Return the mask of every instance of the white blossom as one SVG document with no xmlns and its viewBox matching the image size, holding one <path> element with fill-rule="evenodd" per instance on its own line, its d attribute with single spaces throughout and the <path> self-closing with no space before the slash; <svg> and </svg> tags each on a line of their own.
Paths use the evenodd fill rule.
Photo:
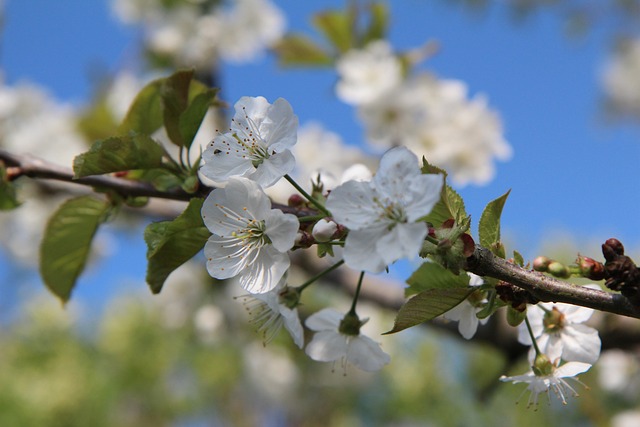
<svg viewBox="0 0 640 427">
<path fill-rule="evenodd" d="M 321 242 L 328 242 L 335 233 L 338 228 L 337 224 L 333 221 L 328 220 L 324 219 L 320 219 L 314 226 L 312 230 L 312 235 L 316 241 Z"/>
<path fill-rule="evenodd" d="M 405 145 L 420 157 L 425 156 L 429 162 L 447 170 L 452 181 L 459 186 L 471 183 L 484 184 L 491 180 L 495 174 L 494 159 L 508 160 L 512 153 L 511 147 L 503 140 L 501 123 L 497 114 L 489 109 L 485 97 L 479 96 L 468 100 L 466 84 L 456 80 L 441 80 L 426 74 L 420 74 L 406 80 L 395 90 L 385 96 L 384 102 L 376 102 L 359 107 L 359 115 L 364 124 L 369 142 L 382 147 Z"/>
<path fill-rule="evenodd" d="M 213 234 L 205 245 L 204 250 L 209 274 L 214 278 L 225 279 L 237 276 L 242 287 L 251 293 L 255 294 L 268 292 L 274 289 L 291 264 L 287 252 L 293 246 L 299 225 L 296 217 L 276 209 L 271 209 L 271 201 L 255 182 L 242 178 L 231 178 L 225 188 L 214 189 L 203 203 L 202 216 L 205 224 Z"/>
<path fill-rule="evenodd" d="M 534 306 L 528 306 L 527 315 L 534 335 L 541 352 L 548 355 L 552 361 L 560 357 L 566 361 L 584 362 L 593 364 L 599 358 L 601 343 L 597 330 L 583 324 L 590 318 L 594 309 L 561 303 L 540 303 Z M 519 326 L 518 334 L 518 340 L 525 345 L 532 345 L 532 340 L 524 323 Z M 535 349 L 531 348 L 530 359 L 534 356 Z"/>
<path fill-rule="evenodd" d="M 362 50 L 350 50 L 337 60 L 336 66 L 340 79 L 336 86 L 337 95 L 344 102 L 355 105 L 369 104 L 377 100 L 387 93 L 395 89 L 402 79 L 402 65 L 399 60 L 394 54 L 391 46 L 387 40 L 377 40 L 370 43 Z"/>
<path fill-rule="evenodd" d="M 284 277 L 273 290 L 260 294 L 251 294 L 242 296 L 246 308 L 251 318 L 251 322 L 263 336 L 265 344 L 269 343 L 284 325 L 298 347 L 302 348 L 304 344 L 304 335 L 302 326 L 297 309 L 299 302 L 299 293 L 294 289 L 287 286 Z"/>
<path fill-rule="evenodd" d="M 579 384 L 583 384 L 574 377 L 579 374 L 585 372 L 590 369 L 591 365 L 587 363 L 577 362 L 569 362 L 557 367 L 549 362 L 545 357 L 546 361 L 545 365 L 537 368 L 534 366 L 531 371 L 523 375 L 509 377 L 503 376 L 499 379 L 504 382 L 523 383 L 528 383 L 527 390 L 530 391 L 528 406 L 537 405 L 538 401 L 538 397 L 540 393 L 548 393 L 551 389 L 564 405 L 566 402 L 566 398 L 570 394 L 577 398 L 578 394 L 574 388 L 568 383 L 566 379 L 571 379 Z"/>
<path fill-rule="evenodd" d="M 359 332 L 360 326 L 365 322 L 360 322 L 355 315 L 344 315 L 336 310 L 327 308 L 310 316 L 305 323 L 308 328 L 316 332 L 312 340 L 306 347 L 306 354 L 314 360 L 324 362 L 332 362 L 341 361 L 341 365 L 346 373 L 346 364 L 350 363 L 365 371 L 377 371 L 390 362 L 390 356 L 382 350 L 379 344 Z M 350 318 L 359 324 L 354 326 L 358 330 L 355 334 L 352 330 L 346 333 L 343 322 L 347 316 L 355 316 Z"/>
<path fill-rule="evenodd" d="M 626 41 L 616 52 L 605 68 L 603 75 L 604 90 L 613 108 L 620 112 L 636 114 L 640 114 L 640 79 L 637 78 L 640 73 L 640 39 L 632 39 Z"/>
<path fill-rule="evenodd" d="M 295 160 L 290 150 L 296 142 L 298 121 L 289 103 L 280 97 L 271 105 L 264 97 L 242 97 L 235 105 L 235 113 L 229 132 L 216 136 L 203 153 L 204 164 L 200 170 L 203 175 L 214 181 L 223 182 L 234 176 L 241 176 L 251 179 L 265 188 L 273 185 L 281 178 L 292 171 L 295 165 Z"/>
<path fill-rule="evenodd" d="M 479 324 L 486 324 L 489 318 L 479 319 L 476 314 L 483 308 L 470 301 L 474 294 L 471 296 L 463 301 L 454 308 L 443 314 L 443 318 L 449 320 L 458 322 L 458 329 L 461 335 L 466 339 L 471 339 L 475 334 Z M 469 286 L 475 287 L 480 286 L 484 283 L 482 277 L 468 272 L 470 279 Z"/>
<path fill-rule="evenodd" d="M 378 273 L 391 263 L 403 257 L 413 258 L 417 255 L 428 232 L 426 224 L 417 220 L 428 214 L 440 198 L 444 178 L 440 175 L 430 175 L 421 173 L 416 156 L 403 146 L 388 151 L 382 158 L 378 172 L 370 182 L 349 181 L 334 189 L 328 197 L 326 205 L 337 222 L 349 228 L 344 248 L 344 259 L 346 264 L 354 269 Z"/>
</svg>

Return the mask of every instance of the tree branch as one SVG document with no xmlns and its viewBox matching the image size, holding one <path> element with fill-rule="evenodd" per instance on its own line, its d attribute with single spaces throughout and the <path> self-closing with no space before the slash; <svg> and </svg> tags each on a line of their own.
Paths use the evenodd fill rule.
<svg viewBox="0 0 640 427">
<path fill-rule="evenodd" d="M 632 304 L 625 296 L 592 289 L 568 283 L 532 270 L 528 270 L 506 260 L 495 256 L 491 251 L 477 245 L 474 253 L 467 261 L 467 271 L 483 276 L 487 276 L 499 279 L 526 290 L 539 300 L 545 302 L 560 302 L 587 307 L 602 311 L 640 319 L 640 308 Z"/>
<path fill-rule="evenodd" d="M 526 290 L 542 302 L 560 302 L 587 307 L 602 311 L 640 319 L 640 307 L 635 306 L 623 295 L 604 292 L 574 285 L 534 271 L 528 270 L 495 256 L 486 248 L 476 246 L 475 252 L 467 261 L 467 270 L 479 275 L 499 279 Z M 195 197 L 205 197 L 213 188 L 202 185 L 197 193 L 191 194 L 179 188 L 161 192 L 148 183 L 105 175 L 84 177 L 75 179 L 72 169 L 59 166 L 30 155 L 16 155 L 0 149 L 0 160 L 8 166 L 7 171 L 11 180 L 23 175 L 33 178 L 57 180 L 94 187 L 110 189 L 124 196 L 140 196 L 185 201 Z M 274 203 L 272 207 L 300 216 L 318 214 L 312 210 L 294 208 Z"/>
</svg>

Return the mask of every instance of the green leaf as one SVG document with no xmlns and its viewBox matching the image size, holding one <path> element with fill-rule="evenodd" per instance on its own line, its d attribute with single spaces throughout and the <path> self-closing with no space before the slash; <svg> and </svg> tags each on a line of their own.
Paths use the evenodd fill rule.
<svg viewBox="0 0 640 427">
<path fill-rule="evenodd" d="M 485 208 L 481 216 L 479 223 L 479 236 L 480 244 L 485 247 L 491 249 L 495 254 L 500 242 L 500 217 L 507 198 L 511 190 L 509 190 L 503 195 L 489 203 Z"/>
<path fill-rule="evenodd" d="M 172 142 L 179 146 L 185 146 L 180 129 L 180 118 L 182 114 L 187 108 L 189 101 L 189 89 L 194 73 L 194 69 L 189 70 L 182 70 L 177 72 L 165 79 L 160 92 L 162 101 L 163 121 L 167 134 Z"/>
<path fill-rule="evenodd" d="M 158 168 L 162 166 L 163 148 L 151 138 L 145 135 L 133 135 L 121 137 L 115 137 L 95 142 L 89 151 L 78 156 L 74 160 L 73 166 L 75 178 L 121 171 Z"/>
<path fill-rule="evenodd" d="M 184 111 L 180 115 L 178 125 L 181 140 L 184 146 L 188 149 L 190 148 L 197 133 L 206 114 L 216 97 L 217 89 L 207 89 L 205 92 L 197 94 Z"/>
<path fill-rule="evenodd" d="M 17 207 L 21 204 L 17 199 L 16 189 L 14 183 L 9 181 L 7 175 L 6 169 L 1 162 L 0 165 L 0 210 L 10 210 Z"/>
<path fill-rule="evenodd" d="M 371 41 L 385 38 L 386 32 L 387 32 L 389 12 L 386 4 L 381 2 L 377 3 L 370 4 L 370 21 L 362 41 L 364 46 Z"/>
<path fill-rule="evenodd" d="M 441 191 L 441 198 L 428 215 L 421 219 L 430 222 L 434 227 L 438 227 L 445 221 L 452 218 L 459 224 L 468 219 L 463 198 L 451 187 L 446 182 L 447 175 L 446 171 L 428 163 L 424 156 L 422 159 L 423 165 L 420 170 L 424 174 L 440 174 L 444 176 L 445 184 Z"/>
<path fill-rule="evenodd" d="M 384 334 L 390 334 L 398 332 L 408 328 L 433 319 L 452 309 L 466 299 L 474 289 L 465 287 L 466 288 L 429 289 L 422 292 L 409 299 L 400 309 L 395 320 L 393 329 Z"/>
<path fill-rule="evenodd" d="M 427 290 L 436 289 L 466 288 L 469 282 L 469 276 L 465 274 L 457 275 L 439 264 L 432 262 L 424 262 L 407 280 L 409 287 L 404 291 L 407 296 Z"/>
<path fill-rule="evenodd" d="M 514 258 L 514 262 L 521 267 L 525 266 L 524 265 L 524 259 L 523 257 L 518 251 L 514 250 L 513 252 Z"/>
<path fill-rule="evenodd" d="M 159 79 L 151 82 L 144 87 L 138 94 L 134 100 L 118 130 L 119 134 L 139 133 L 140 134 L 151 135 L 163 125 L 163 116 L 161 102 L 161 89 L 163 85 L 164 79 Z"/>
<path fill-rule="evenodd" d="M 290 34 L 282 38 L 274 48 L 281 66 L 331 66 L 334 60 L 328 52 L 308 37 L 298 34 Z"/>
<path fill-rule="evenodd" d="M 325 11 L 314 16 L 313 23 L 316 28 L 323 33 L 326 38 L 328 39 L 338 52 L 343 53 L 354 47 L 353 38 L 353 32 L 354 24 L 352 14 L 341 11 Z"/>
<path fill-rule="evenodd" d="M 40 247 L 40 272 L 46 286 L 53 293 L 64 302 L 68 301 L 78 277 L 84 269 L 90 250 L 92 240 L 100 224 L 105 221 L 111 208 L 109 203 L 89 196 L 81 196 L 67 201 L 60 206 L 49 220 Z"/>
<path fill-rule="evenodd" d="M 200 211 L 203 203 L 203 199 L 193 198 L 182 214 L 172 221 L 157 222 L 149 224 L 145 230 L 144 237 L 148 247 L 147 256 L 148 264 L 146 280 L 154 294 L 159 293 L 170 273 L 197 254 L 203 247 L 209 237 L 210 233 L 203 223 Z"/>
</svg>

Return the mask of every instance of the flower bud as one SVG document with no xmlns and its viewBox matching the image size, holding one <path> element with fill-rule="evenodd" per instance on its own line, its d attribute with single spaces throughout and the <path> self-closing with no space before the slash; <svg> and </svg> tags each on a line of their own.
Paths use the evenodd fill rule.
<svg viewBox="0 0 640 427">
<path fill-rule="evenodd" d="M 535 258 L 533 262 L 533 266 L 534 270 L 541 272 L 547 272 L 548 270 L 549 264 L 553 261 L 549 258 L 544 256 L 539 256 Z"/>
<path fill-rule="evenodd" d="M 524 320 L 526 316 L 526 310 L 520 310 L 515 308 L 511 306 L 507 306 L 507 313 L 506 317 L 507 321 L 510 326 L 515 327 L 521 324 Z"/>
<path fill-rule="evenodd" d="M 608 261 L 613 261 L 617 256 L 624 255 L 624 247 L 620 241 L 614 238 L 610 238 L 602 245 L 602 249 L 604 257 Z"/>
<path fill-rule="evenodd" d="M 548 266 L 548 272 L 554 276 L 556 277 L 563 278 L 567 278 L 571 276 L 571 274 L 569 270 L 566 266 L 561 263 L 557 261 L 552 261 Z"/>
<path fill-rule="evenodd" d="M 292 194 L 288 199 L 288 203 L 287 201 L 288 206 L 293 207 L 300 207 L 304 205 L 305 204 L 305 200 L 301 195 L 297 194 Z"/>
<path fill-rule="evenodd" d="M 592 280 L 601 280 L 605 278 L 605 269 L 603 264 L 590 258 L 579 255 L 576 261 L 581 275 L 588 278 Z"/>
<path fill-rule="evenodd" d="M 298 231 L 295 241 L 295 246 L 301 248 L 308 248 L 312 246 L 315 242 L 315 241 L 311 235 L 311 234 L 306 231 Z"/>
<path fill-rule="evenodd" d="M 333 221 L 324 219 L 320 219 L 314 226 L 312 232 L 313 236 L 317 242 L 326 242 L 330 241 L 338 229 L 337 224 Z"/>
<path fill-rule="evenodd" d="M 549 359 L 545 354 L 538 354 L 535 358 L 532 369 L 536 376 L 548 376 L 553 374 L 555 367 Z"/>
</svg>

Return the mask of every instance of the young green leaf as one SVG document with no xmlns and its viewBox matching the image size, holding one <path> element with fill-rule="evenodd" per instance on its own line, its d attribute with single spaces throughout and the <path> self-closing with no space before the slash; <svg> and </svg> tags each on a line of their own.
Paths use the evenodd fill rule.
<svg viewBox="0 0 640 427">
<path fill-rule="evenodd" d="M 469 276 L 465 274 L 457 275 L 439 264 L 432 262 L 424 262 L 407 280 L 409 286 L 405 291 L 406 296 L 427 290 L 438 289 L 466 288 L 469 282 Z"/>
<path fill-rule="evenodd" d="M 480 244 L 485 247 L 491 249 L 495 254 L 494 246 L 497 247 L 500 242 L 500 217 L 507 198 L 511 190 L 508 190 L 505 194 L 490 202 L 485 208 L 481 216 L 479 223 L 479 236 Z"/>
<path fill-rule="evenodd" d="M 105 221 L 111 208 L 108 202 L 88 196 L 81 196 L 67 201 L 60 206 L 49 220 L 40 247 L 40 272 L 44 282 L 51 292 L 64 302 L 68 301 L 76 283 L 78 277 L 84 269 L 90 250 L 92 240 L 100 224 Z"/>
<path fill-rule="evenodd" d="M 200 93 L 193 99 L 185 110 L 179 115 L 178 128 L 183 145 L 188 149 L 190 148 L 197 133 L 206 114 L 216 97 L 217 89 L 208 89 L 204 92 Z"/>
<path fill-rule="evenodd" d="M 190 202 L 184 212 L 174 220 L 158 222 L 149 224 L 145 230 L 144 237 L 148 247 L 147 255 L 148 263 L 146 281 L 155 295 L 160 292 L 166 279 L 174 270 L 197 254 L 203 247 L 210 235 L 208 230 L 204 225 L 200 213 L 204 199 L 194 198 Z"/>
<path fill-rule="evenodd" d="M 369 23 L 363 38 L 362 43 L 364 45 L 374 40 L 383 39 L 385 36 L 387 31 L 389 14 L 388 7 L 385 3 L 380 2 L 376 2 L 369 5 L 369 12 L 370 16 Z"/>
<path fill-rule="evenodd" d="M 162 126 L 163 120 L 163 116 L 161 104 L 161 89 L 163 85 L 164 79 L 157 79 L 146 85 L 138 94 L 134 100 L 118 130 L 118 133 L 123 135 L 131 133 L 136 133 L 148 135 L 152 134 Z"/>
<path fill-rule="evenodd" d="M 331 42 L 338 52 L 343 53 L 351 49 L 354 45 L 353 35 L 354 25 L 352 13 L 335 10 L 333 11 L 328 11 L 317 14 L 313 19 L 313 23 L 316 28 L 323 33 L 326 38 Z"/>
<path fill-rule="evenodd" d="M 409 299 L 400 309 L 395 320 L 393 329 L 384 334 L 390 334 L 398 332 L 408 328 L 433 319 L 452 309 L 466 299 L 474 289 L 465 287 L 451 288 L 429 289 L 422 292 Z"/>
<path fill-rule="evenodd" d="M 161 168 L 164 151 L 162 147 L 149 136 L 139 134 L 130 136 L 108 138 L 94 143 L 89 151 L 78 156 L 74 160 L 73 168 L 76 178 L 92 175 L 96 175 L 114 172 L 141 169 Z"/>
<path fill-rule="evenodd" d="M 161 95 L 163 116 L 163 120 L 165 128 L 170 140 L 175 144 L 179 146 L 185 146 L 180 129 L 180 118 L 183 112 L 187 109 L 189 102 L 189 91 L 194 72 L 194 70 L 182 70 L 177 72 L 165 79 L 161 89 Z"/>
<path fill-rule="evenodd" d="M 304 35 L 298 34 L 288 34 L 280 40 L 274 48 L 274 50 L 277 55 L 280 66 L 309 66 L 313 67 L 320 66 L 329 66 L 333 64 L 333 60 L 331 56 L 325 49 L 309 38 Z"/>
<path fill-rule="evenodd" d="M 15 188 L 14 183 L 9 181 L 7 177 L 6 168 L 0 162 L 0 210 L 10 210 L 17 207 L 21 204 L 17 199 L 16 189 Z"/>
</svg>

